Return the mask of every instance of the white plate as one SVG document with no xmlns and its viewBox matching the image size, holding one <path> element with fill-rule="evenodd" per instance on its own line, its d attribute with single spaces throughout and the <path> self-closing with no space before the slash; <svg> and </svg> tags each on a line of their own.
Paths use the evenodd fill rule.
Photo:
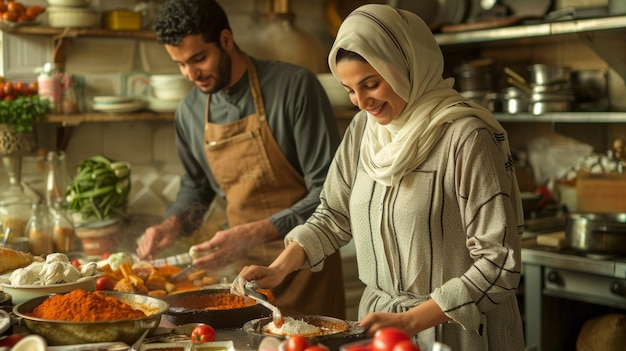
<svg viewBox="0 0 626 351">
<path fill-rule="evenodd" d="M 11 324 L 10 315 L 5 311 L 0 309 L 0 334 L 4 333 L 10 326 Z"/>
<path fill-rule="evenodd" d="M 94 104 L 93 107 L 94 110 L 106 112 L 129 112 L 139 110 L 144 108 L 146 104 L 142 101 L 136 101 L 132 102 L 125 103 L 109 104 Z"/>
<path fill-rule="evenodd" d="M 93 97 L 93 100 L 95 104 L 102 105 L 128 103 L 135 102 L 136 100 L 137 99 L 133 96 L 123 96 L 114 95 L 110 96 L 97 96 Z"/>
</svg>

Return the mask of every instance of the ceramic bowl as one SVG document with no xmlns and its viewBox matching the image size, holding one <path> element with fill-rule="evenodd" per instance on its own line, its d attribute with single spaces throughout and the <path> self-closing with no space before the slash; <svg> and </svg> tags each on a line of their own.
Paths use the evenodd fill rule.
<svg viewBox="0 0 626 351">
<path fill-rule="evenodd" d="M 69 283 L 65 283 L 49 285 L 28 285 L 16 286 L 4 283 L 0 283 L 0 286 L 5 293 L 9 294 L 12 298 L 12 303 L 15 305 L 25 302 L 36 297 L 45 296 L 56 293 L 65 293 L 70 292 L 76 289 L 82 289 L 88 291 L 95 291 L 95 281 L 97 276 L 84 277 L 80 281 Z"/>
</svg>

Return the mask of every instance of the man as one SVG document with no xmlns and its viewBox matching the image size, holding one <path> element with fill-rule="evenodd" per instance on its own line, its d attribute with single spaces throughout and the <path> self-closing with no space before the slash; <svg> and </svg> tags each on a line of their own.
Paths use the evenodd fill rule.
<svg viewBox="0 0 626 351">
<path fill-rule="evenodd" d="M 196 84 L 180 103 L 176 112 L 175 127 L 178 152 L 185 172 L 177 199 L 168 210 L 163 222 L 147 229 L 137 248 L 138 257 L 146 258 L 173 244 L 178 234 L 189 234 L 201 224 L 201 219 L 215 195 L 225 197 L 229 228 L 218 232 L 211 239 L 192 247 L 200 257 L 193 261 L 194 266 L 212 270 L 231 264 L 239 269 L 249 264 L 269 264 L 284 247 L 283 238 L 293 227 L 304 222 L 319 204 L 319 194 L 331 160 L 339 141 L 339 137 L 329 101 L 315 75 L 305 68 L 281 62 L 256 60 L 243 53 L 236 44 L 226 14 L 215 0 L 170 0 L 163 5 L 154 25 L 158 42 L 162 44 L 183 75 Z M 340 256 L 336 254 L 326 259 L 323 272 L 313 273 L 307 269 L 294 272 L 286 282 L 273 291 L 278 307 L 301 313 L 345 318 L 345 303 Z"/>
</svg>

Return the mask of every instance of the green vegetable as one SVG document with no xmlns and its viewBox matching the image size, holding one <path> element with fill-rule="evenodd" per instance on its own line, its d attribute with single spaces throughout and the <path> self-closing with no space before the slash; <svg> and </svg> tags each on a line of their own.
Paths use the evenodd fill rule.
<svg viewBox="0 0 626 351">
<path fill-rule="evenodd" d="M 32 132 L 35 123 L 40 122 L 45 120 L 46 115 L 49 111 L 49 100 L 40 98 L 39 95 L 34 95 L 30 97 L 21 96 L 9 101 L 0 100 L 0 123 L 5 124 L 14 125 L 18 133 L 23 133 Z"/>
<path fill-rule="evenodd" d="M 103 220 L 118 215 L 123 215 L 126 207 L 131 186 L 130 177 L 130 163 L 123 161 L 114 161 L 104 156 L 96 155 L 81 161 L 77 168 L 77 175 L 69 184 L 66 192 L 66 196 L 70 210 L 81 213 L 83 220 L 94 219 Z"/>
</svg>

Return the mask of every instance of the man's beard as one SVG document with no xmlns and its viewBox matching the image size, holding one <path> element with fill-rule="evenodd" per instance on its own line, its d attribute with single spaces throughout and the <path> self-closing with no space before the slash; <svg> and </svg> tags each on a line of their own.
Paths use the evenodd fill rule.
<svg viewBox="0 0 626 351">
<path fill-rule="evenodd" d="M 215 78 L 215 84 L 213 88 L 204 92 L 210 94 L 216 93 L 225 88 L 231 79 L 232 60 L 228 54 L 224 49 L 220 47 L 220 58 L 218 66 L 218 70 L 217 74 Z"/>
</svg>

